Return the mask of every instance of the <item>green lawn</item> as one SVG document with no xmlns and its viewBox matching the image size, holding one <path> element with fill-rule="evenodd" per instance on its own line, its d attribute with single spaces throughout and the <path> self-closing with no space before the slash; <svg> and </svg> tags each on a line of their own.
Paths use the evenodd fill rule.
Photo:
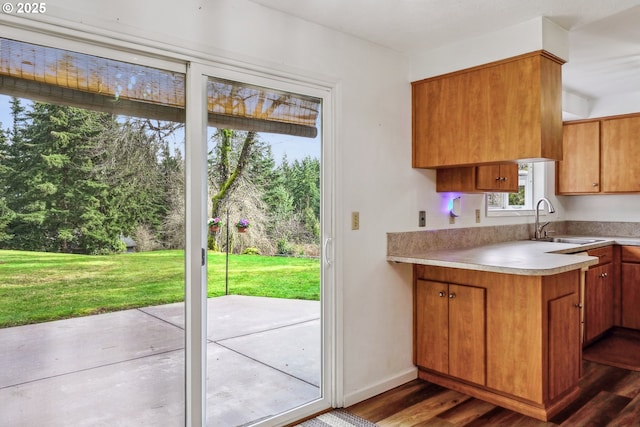
<svg viewBox="0 0 640 427">
<path fill-rule="evenodd" d="M 184 251 L 173 250 L 103 256 L 93 256 L 0 250 L 0 327 L 5 327 L 146 306 L 182 301 L 184 297 Z M 252 255 L 229 255 L 229 294 L 249 295 L 301 299 L 318 300 L 320 293 L 320 267 L 318 259 L 287 258 Z M 225 294 L 225 254 L 210 252 L 208 256 L 208 296 L 213 297 Z"/>
</svg>

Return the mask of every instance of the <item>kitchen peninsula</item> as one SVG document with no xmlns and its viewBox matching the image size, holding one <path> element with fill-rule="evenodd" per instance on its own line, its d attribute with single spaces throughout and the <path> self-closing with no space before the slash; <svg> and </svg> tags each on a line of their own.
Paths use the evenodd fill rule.
<svg viewBox="0 0 640 427">
<path fill-rule="evenodd" d="M 388 253 L 388 261 L 413 264 L 414 288 L 414 363 L 418 366 L 420 378 L 545 421 L 550 419 L 577 397 L 581 365 L 581 345 L 580 328 L 582 271 L 599 262 L 597 257 L 568 254 L 613 244 L 609 239 L 598 239 L 581 245 L 575 244 L 524 240 L 498 243 L 459 249 L 430 250 L 420 253 Z"/>
</svg>

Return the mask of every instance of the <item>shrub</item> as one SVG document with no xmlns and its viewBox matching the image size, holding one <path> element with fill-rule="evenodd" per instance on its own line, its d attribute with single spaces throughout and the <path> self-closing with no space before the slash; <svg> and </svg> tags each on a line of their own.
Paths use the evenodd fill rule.
<svg viewBox="0 0 640 427">
<path fill-rule="evenodd" d="M 277 245 L 277 254 L 282 255 L 293 255 L 295 250 L 293 246 L 284 238 L 282 238 L 278 240 Z"/>
<path fill-rule="evenodd" d="M 242 253 L 242 254 L 249 255 L 260 255 L 260 252 L 258 248 L 254 247 L 247 247 Z"/>
</svg>

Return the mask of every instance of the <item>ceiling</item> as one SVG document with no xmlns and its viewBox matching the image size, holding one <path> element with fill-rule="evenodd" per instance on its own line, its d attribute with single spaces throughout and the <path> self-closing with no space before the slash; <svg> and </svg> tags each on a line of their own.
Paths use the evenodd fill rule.
<svg viewBox="0 0 640 427">
<path fill-rule="evenodd" d="M 570 32 L 569 60 L 563 67 L 563 89 L 593 101 L 597 99 L 636 92 L 640 95 L 640 0 L 392 0 L 251 0 L 267 7 L 355 36 L 409 55 L 428 50 L 528 21 L 537 17 L 544 16 Z"/>
</svg>

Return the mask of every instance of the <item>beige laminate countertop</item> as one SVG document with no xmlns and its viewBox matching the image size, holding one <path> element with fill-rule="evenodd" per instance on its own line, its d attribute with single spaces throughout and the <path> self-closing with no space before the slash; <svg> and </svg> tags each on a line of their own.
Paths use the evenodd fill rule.
<svg viewBox="0 0 640 427">
<path fill-rule="evenodd" d="M 599 241 L 587 244 L 580 244 L 525 240 L 499 243 L 475 247 L 459 249 L 436 250 L 420 253 L 398 256 L 392 254 L 387 256 L 387 261 L 435 266 L 520 275 L 538 276 L 553 275 L 577 269 L 586 268 L 597 263 L 599 258 L 590 256 L 576 254 L 592 249 L 616 244 L 640 246 L 640 238 L 566 236 L 574 238 L 598 239 Z"/>
</svg>

